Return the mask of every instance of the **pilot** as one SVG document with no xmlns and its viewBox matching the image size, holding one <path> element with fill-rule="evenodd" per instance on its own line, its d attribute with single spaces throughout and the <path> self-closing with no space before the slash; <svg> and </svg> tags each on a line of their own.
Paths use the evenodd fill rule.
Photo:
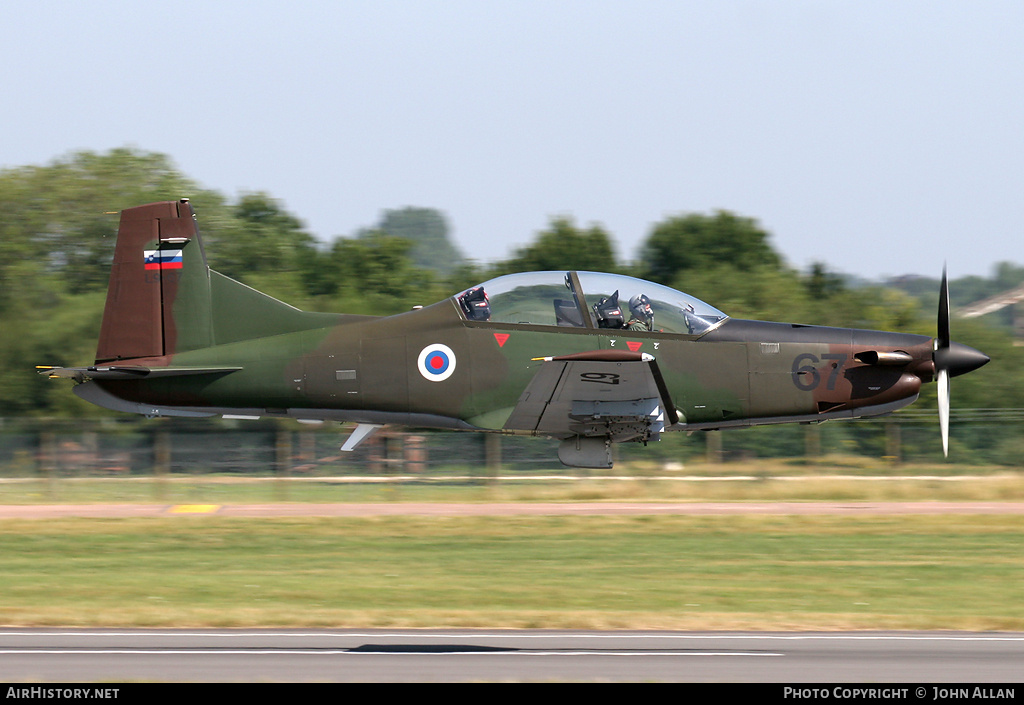
<svg viewBox="0 0 1024 705">
<path fill-rule="evenodd" d="M 629 302 L 631 317 L 624 327 L 629 330 L 638 331 L 653 331 L 653 325 L 654 315 L 649 298 L 644 294 L 639 294 L 632 297 Z"/>
</svg>

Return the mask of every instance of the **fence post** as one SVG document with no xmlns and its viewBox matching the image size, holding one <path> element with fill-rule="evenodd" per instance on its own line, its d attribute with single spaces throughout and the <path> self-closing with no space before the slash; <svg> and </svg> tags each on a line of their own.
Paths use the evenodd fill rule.
<svg viewBox="0 0 1024 705">
<path fill-rule="evenodd" d="M 171 445 L 169 431 L 159 430 L 154 433 L 153 439 L 154 445 L 154 467 L 153 465 L 156 495 L 158 499 L 164 499 L 166 495 L 166 481 L 170 473 L 171 461 Z"/>
<path fill-rule="evenodd" d="M 501 470 L 502 458 L 501 438 L 500 434 L 490 433 L 485 433 L 485 463 L 488 473 L 488 478 L 490 482 L 495 482 Z"/>
<path fill-rule="evenodd" d="M 706 458 L 708 463 L 716 464 L 722 462 L 722 440 L 720 431 L 706 431 Z"/>
<path fill-rule="evenodd" d="M 291 468 L 292 442 L 290 430 L 278 427 L 276 434 L 276 452 L 275 473 L 277 480 L 275 484 L 275 491 L 280 500 L 287 500 L 288 488 L 288 479 Z"/>
<path fill-rule="evenodd" d="M 316 469 L 316 435 L 309 431 L 304 431 L 299 433 L 299 445 L 298 460 L 306 472 L 311 473 Z"/>
<path fill-rule="evenodd" d="M 895 465 L 901 464 L 901 430 L 899 422 L 894 419 L 889 419 L 885 422 L 886 434 L 886 459 Z"/>
<path fill-rule="evenodd" d="M 810 423 L 805 426 L 805 455 L 808 460 L 817 459 L 821 457 L 821 432 L 820 425 L 815 423 Z"/>
<path fill-rule="evenodd" d="M 426 454 L 425 438 L 421 435 L 406 435 L 404 449 L 406 468 L 408 472 L 415 474 L 425 472 L 427 459 Z"/>
<path fill-rule="evenodd" d="M 46 490 L 48 496 L 52 497 L 55 492 L 54 482 L 57 458 L 56 455 L 56 443 L 54 433 L 48 430 L 40 431 L 39 440 L 40 447 L 39 456 L 39 466 Z"/>
</svg>

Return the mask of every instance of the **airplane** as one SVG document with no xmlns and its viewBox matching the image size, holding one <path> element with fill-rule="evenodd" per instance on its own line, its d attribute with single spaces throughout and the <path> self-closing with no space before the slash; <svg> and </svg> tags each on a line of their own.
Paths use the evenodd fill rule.
<svg viewBox="0 0 1024 705">
<path fill-rule="evenodd" d="M 612 468 L 612 443 L 657 441 L 663 432 L 711 430 L 793 422 L 806 423 L 889 414 L 917 400 L 922 383 L 937 381 L 942 450 L 948 455 L 949 379 L 976 369 L 990 361 L 984 353 L 950 340 L 948 287 L 944 270 L 941 286 L 937 336 L 734 319 L 710 305 L 675 289 L 623 275 L 578 271 L 527 272 L 497 277 L 439 302 L 391 316 L 304 312 L 210 269 L 192 205 L 184 198 L 122 210 L 94 365 L 82 367 L 39 366 L 40 374 L 75 380 L 74 394 L 104 408 L 156 417 L 167 416 L 245 418 L 272 417 L 357 424 L 341 450 L 351 451 L 383 425 L 543 436 L 559 440 L 558 457 L 565 466 Z"/>
</svg>

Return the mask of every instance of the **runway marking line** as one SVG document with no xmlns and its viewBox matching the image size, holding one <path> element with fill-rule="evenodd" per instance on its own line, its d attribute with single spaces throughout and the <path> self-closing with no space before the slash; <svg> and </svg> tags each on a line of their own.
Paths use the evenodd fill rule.
<svg viewBox="0 0 1024 705">
<path fill-rule="evenodd" d="M 206 504 L 186 504 L 184 505 L 175 505 L 169 508 L 167 512 L 174 514 L 209 514 L 217 512 L 222 505 Z"/>
</svg>

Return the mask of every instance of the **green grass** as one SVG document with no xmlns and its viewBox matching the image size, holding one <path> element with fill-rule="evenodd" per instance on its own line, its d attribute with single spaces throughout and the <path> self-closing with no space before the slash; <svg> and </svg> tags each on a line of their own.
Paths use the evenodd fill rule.
<svg viewBox="0 0 1024 705">
<path fill-rule="evenodd" d="M 9 625 L 117 626 L 504 627 L 735 629 L 1024 629 L 1024 516 L 876 517 L 712 517 L 662 516 L 586 517 L 396 517 L 369 519 L 252 519 L 186 516 L 156 519 L 7 520 L 0 523 L 0 622 Z"/>
<path fill-rule="evenodd" d="M 935 500 L 1024 501 L 1024 473 L 1007 471 L 970 474 L 951 473 L 948 468 L 925 466 L 891 468 L 869 474 L 869 469 L 838 466 L 797 466 L 763 463 L 754 464 L 692 466 L 677 474 L 639 466 L 620 469 L 616 477 L 580 475 L 574 479 L 556 480 L 524 477 L 494 481 L 436 476 L 390 482 L 343 482 L 326 478 L 281 479 L 207 475 L 179 475 L 161 480 L 152 477 L 108 478 L 7 479 L 0 482 L 0 504 L 179 503 L 239 504 L 277 502 L 314 502 L 318 503 L 404 501 L 490 502 L 495 501 L 762 501 L 785 500 L 824 501 L 906 501 Z M 572 472 L 562 468 L 560 475 L 572 477 Z"/>
</svg>

